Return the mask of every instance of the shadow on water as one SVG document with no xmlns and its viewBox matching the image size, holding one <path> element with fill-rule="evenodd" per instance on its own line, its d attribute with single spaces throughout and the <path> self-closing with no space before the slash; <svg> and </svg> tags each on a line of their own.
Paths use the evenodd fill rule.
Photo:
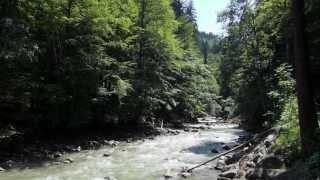
<svg viewBox="0 0 320 180">
<path fill-rule="evenodd" d="M 207 155 L 209 156 L 215 153 L 212 153 L 212 150 L 215 149 L 219 151 L 222 151 L 222 147 L 225 143 L 218 141 L 207 141 L 200 144 L 193 146 L 190 147 L 184 150 L 185 151 L 191 152 L 195 154 Z"/>
<path fill-rule="evenodd" d="M 187 148 L 182 151 L 187 152 L 191 152 L 198 155 L 202 155 L 211 156 L 218 153 L 212 152 L 212 150 L 214 150 L 220 152 L 226 151 L 223 147 L 224 145 L 228 145 L 229 147 L 233 147 L 238 144 L 243 143 L 243 141 L 247 140 L 248 137 L 250 137 L 250 133 L 240 130 L 237 128 L 230 128 L 228 129 L 222 128 L 217 130 L 213 130 L 217 133 L 221 132 L 226 133 L 229 129 L 229 133 L 235 137 L 236 138 L 233 138 L 229 139 L 230 137 L 227 139 L 212 140 L 208 140 L 201 143 Z M 215 138 L 222 137 L 224 136 L 222 135 L 216 134 Z"/>
</svg>

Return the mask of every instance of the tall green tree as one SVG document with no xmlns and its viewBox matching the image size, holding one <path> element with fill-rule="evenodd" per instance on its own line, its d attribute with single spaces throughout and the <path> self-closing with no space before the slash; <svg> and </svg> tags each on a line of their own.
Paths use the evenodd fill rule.
<svg viewBox="0 0 320 180">
<path fill-rule="evenodd" d="M 289 27 L 288 15 L 289 9 L 288 1 L 282 0 L 272 0 L 268 1 L 260 1 L 255 4 L 245 1 L 232 1 L 229 7 L 220 15 L 220 21 L 226 23 L 228 34 L 224 40 L 223 59 L 221 66 L 220 82 L 222 87 L 222 94 L 227 97 L 228 96 L 234 97 L 238 105 L 238 112 L 241 113 L 251 128 L 260 128 L 265 125 L 269 126 L 277 119 L 279 119 L 278 114 L 280 109 L 268 94 L 271 91 L 277 88 L 277 80 L 273 73 L 281 63 L 285 63 L 289 61 L 286 45 L 287 47 L 290 31 L 285 27 Z"/>
</svg>

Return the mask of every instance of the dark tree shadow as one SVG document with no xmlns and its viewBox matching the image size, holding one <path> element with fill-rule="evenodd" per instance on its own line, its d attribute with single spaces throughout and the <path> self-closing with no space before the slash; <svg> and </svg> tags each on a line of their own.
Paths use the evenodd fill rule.
<svg viewBox="0 0 320 180">
<path fill-rule="evenodd" d="M 218 141 L 207 141 L 205 142 L 195 146 L 192 146 L 184 150 L 184 151 L 188 151 L 197 154 L 201 154 L 210 155 L 215 154 L 211 151 L 214 149 L 220 152 L 224 151 L 222 147 L 225 143 Z"/>
</svg>

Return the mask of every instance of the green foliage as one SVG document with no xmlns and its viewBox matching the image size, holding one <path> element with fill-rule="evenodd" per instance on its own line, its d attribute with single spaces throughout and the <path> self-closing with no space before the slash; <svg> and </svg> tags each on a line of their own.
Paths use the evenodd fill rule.
<svg viewBox="0 0 320 180">
<path fill-rule="evenodd" d="M 3 124 L 12 124 L 23 127 L 37 130 L 88 126 L 93 125 L 99 126 L 117 122 L 128 123 L 144 120 L 164 119 L 170 121 L 176 119 L 192 119 L 207 109 L 208 103 L 219 91 L 215 76 L 210 67 L 201 65 L 196 42 L 196 31 L 195 14 L 192 2 L 188 4 L 182 1 L 160 0 L 89 0 L 85 1 L 73 0 L 49 0 L 15 1 L 5 0 L 0 3 L 0 60 L 1 65 L 0 90 L 0 114 L 4 117 Z"/>
<path fill-rule="evenodd" d="M 0 114 L 1 118 L 0 127 L 16 120 L 30 108 L 31 104 L 30 98 L 31 92 L 31 88 L 34 84 L 34 80 L 32 76 L 32 69 L 37 60 L 36 55 L 40 48 L 31 39 L 31 32 L 21 19 L 15 18 L 18 10 L 14 3 L 7 1 L 3 1 L 1 4 L 0 33 L 0 110 Z M 10 9 L 10 12 L 6 9 Z"/>
<path fill-rule="evenodd" d="M 200 115 L 206 112 L 210 112 L 214 103 L 215 107 L 220 105 L 214 102 L 217 101 L 217 95 L 219 92 L 219 86 L 216 80 L 213 72 L 211 68 L 207 65 L 199 64 L 196 62 L 191 63 L 183 61 L 179 62 L 175 62 L 174 68 L 176 69 L 176 73 L 179 73 L 178 82 L 179 86 L 176 86 L 176 88 L 179 88 L 181 93 L 180 95 L 181 99 L 181 105 L 185 107 L 189 111 L 193 117 Z"/>
<path fill-rule="evenodd" d="M 287 56 L 286 48 L 289 29 L 287 29 L 289 23 L 288 19 L 289 9 L 287 0 L 269 0 L 256 2 L 255 5 L 246 1 L 231 1 L 231 3 L 228 8 L 220 14 L 219 21 L 226 23 L 228 35 L 222 41 L 223 47 L 221 51 L 222 59 L 220 66 L 219 80 L 221 87 L 221 94 L 225 97 L 231 96 L 236 102 L 236 112 L 241 115 L 251 129 L 258 129 L 263 127 L 272 125 L 279 117 L 280 112 L 278 110 L 279 99 L 275 99 L 268 95 L 271 92 L 278 90 L 282 91 L 278 85 L 279 78 L 273 74 L 278 74 L 277 68 L 290 59 Z"/>
<path fill-rule="evenodd" d="M 299 132 L 298 113 L 298 108 L 297 101 L 295 97 L 290 97 L 290 98 L 286 100 L 285 105 L 284 103 L 283 111 L 281 114 L 280 122 L 278 123 L 282 128 L 280 135 L 277 140 L 277 145 L 278 145 L 280 149 L 284 149 L 285 151 L 289 151 L 288 154 L 298 154 L 300 151 L 300 136 Z"/>
</svg>

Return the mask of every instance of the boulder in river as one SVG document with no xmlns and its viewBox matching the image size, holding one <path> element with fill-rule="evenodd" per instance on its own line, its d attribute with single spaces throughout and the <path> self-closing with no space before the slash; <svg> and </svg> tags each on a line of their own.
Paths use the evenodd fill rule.
<svg viewBox="0 0 320 180">
<path fill-rule="evenodd" d="M 169 173 L 166 173 L 164 176 L 165 179 L 168 179 L 173 178 L 173 175 Z"/>
<path fill-rule="evenodd" d="M 217 170 L 223 170 L 226 165 L 224 160 L 220 159 L 221 160 L 218 160 L 216 165 L 215 168 Z"/>
<path fill-rule="evenodd" d="M 191 132 L 199 132 L 199 130 L 197 129 L 192 129 Z"/>
<path fill-rule="evenodd" d="M 88 148 L 91 149 L 98 148 L 101 144 L 97 141 L 89 141 L 88 144 Z"/>
<path fill-rule="evenodd" d="M 191 130 L 188 128 L 184 128 L 185 133 L 186 132 L 190 132 Z"/>
<path fill-rule="evenodd" d="M 0 167 L 0 172 L 4 172 L 6 170 L 4 168 Z"/>
<path fill-rule="evenodd" d="M 68 158 L 64 160 L 63 163 L 68 164 L 73 163 L 75 161 L 71 158 Z"/>
<path fill-rule="evenodd" d="M 113 147 L 117 146 L 119 143 L 120 142 L 112 140 L 110 141 L 106 141 L 105 144 Z"/>
<path fill-rule="evenodd" d="M 59 158 L 62 157 L 62 153 L 58 152 L 54 153 L 53 157 L 55 158 Z"/>
<path fill-rule="evenodd" d="M 227 165 L 235 163 L 239 160 L 240 160 L 241 156 L 242 157 L 240 153 L 236 153 L 234 154 L 230 157 L 225 160 L 225 162 Z"/>
<path fill-rule="evenodd" d="M 75 152 L 80 152 L 82 150 L 81 146 L 78 146 L 71 151 Z"/>
<path fill-rule="evenodd" d="M 190 177 L 192 174 L 188 172 L 182 172 L 180 175 L 181 177 L 186 178 Z"/>
</svg>

